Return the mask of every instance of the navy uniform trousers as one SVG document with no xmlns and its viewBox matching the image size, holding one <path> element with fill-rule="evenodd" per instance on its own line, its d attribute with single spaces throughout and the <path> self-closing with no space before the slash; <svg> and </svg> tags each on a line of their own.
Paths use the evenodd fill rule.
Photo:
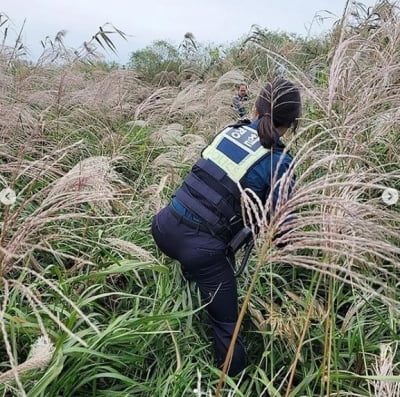
<svg viewBox="0 0 400 397">
<path fill-rule="evenodd" d="M 182 222 L 171 207 L 167 206 L 154 216 L 152 224 L 152 234 L 155 241 L 161 251 L 171 258 L 180 262 L 184 276 L 191 281 L 195 281 L 200 291 L 203 302 L 207 304 L 207 308 L 210 320 L 218 366 L 222 368 L 238 316 L 237 286 L 233 271 L 226 257 L 226 243 L 206 232 Z M 245 351 L 241 337 L 239 334 L 228 374 L 232 376 L 244 369 L 246 362 Z"/>
</svg>

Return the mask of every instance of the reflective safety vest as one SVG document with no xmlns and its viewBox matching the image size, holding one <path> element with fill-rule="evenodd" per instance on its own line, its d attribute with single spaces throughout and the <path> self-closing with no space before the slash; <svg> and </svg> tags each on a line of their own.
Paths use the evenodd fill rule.
<svg viewBox="0 0 400 397">
<path fill-rule="evenodd" d="M 215 137 L 211 144 L 203 150 L 202 155 L 203 159 L 208 159 L 224 170 L 227 174 L 234 182 L 238 183 L 247 172 L 249 168 L 270 152 L 262 146 L 259 139 L 257 131 L 247 126 L 241 126 L 237 128 L 228 127 Z"/>
<path fill-rule="evenodd" d="M 241 214 L 240 192 L 238 185 L 249 169 L 271 152 L 261 145 L 257 131 L 245 125 L 228 127 L 218 134 L 211 143 L 203 150 L 201 158 L 196 162 L 191 171 L 184 180 L 181 186 L 174 195 L 182 205 L 199 218 L 207 225 L 212 233 L 234 234 L 242 225 Z"/>
</svg>

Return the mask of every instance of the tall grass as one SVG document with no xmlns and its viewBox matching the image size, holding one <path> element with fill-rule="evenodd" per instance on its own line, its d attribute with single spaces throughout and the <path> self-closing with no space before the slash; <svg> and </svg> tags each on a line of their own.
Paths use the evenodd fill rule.
<svg viewBox="0 0 400 397">
<path fill-rule="evenodd" d="M 244 62 L 242 68 L 219 74 L 227 64 L 215 69 L 206 79 L 156 88 L 140 80 L 133 70 L 107 70 L 72 59 L 72 63 L 59 62 L 63 47 L 54 46 L 37 65 L 29 65 L 3 48 L 0 59 L 0 104 L 0 186 L 15 189 L 18 200 L 11 206 L 0 205 L 1 223 L 0 391 L 5 395 L 25 396 L 260 396 L 399 395 L 399 355 L 397 347 L 399 300 L 400 216 L 399 203 L 389 206 L 380 199 L 386 186 L 400 189 L 399 112 L 399 21 L 397 9 L 381 1 L 375 14 L 349 7 L 329 40 L 329 58 L 294 57 L 301 49 L 284 40 L 272 52 L 268 35 L 254 34 L 242 50 L 244 55 L 259 53 L 257 77 Z M 269 74 L 282 73 L 301 87 L 305 105 L 298 135 L 285 137 L 288 148 L 295 156 L 295 165 L 284 178 L 295 172 L 297 180 L 293 196 L 270 216 L 271 200 L 260 206 L 260 234 L 250 264 L 239 281 L 241 321 L 250 364 L 242 375 L 232 379 L 214 367 L 208 328 L 197 289 L 183 280 L 178 265 L 158 252 L 149 233 L 151 216 L 165 204 L 205 145 L 221 127 L 235 120 L 230 104 L 234 83 L 246 79 L 254 97 Z M 285 233 L 287 215 L 296 213 L 293 227 Z M 254 200 L 244 200 L 244 210 L 254 210 Z"/>
</svg>

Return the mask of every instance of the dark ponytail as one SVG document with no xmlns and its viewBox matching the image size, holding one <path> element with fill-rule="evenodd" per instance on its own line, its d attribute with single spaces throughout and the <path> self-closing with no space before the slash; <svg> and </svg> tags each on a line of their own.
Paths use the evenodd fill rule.
<svg viewBox="0 0 400 397">
<path fill-rule="evenodd" d="M 297 124 L 297 119 L 300 115 L 301 102 L 299 90 L 292 82 L 279 78 L 270 83 L 268 83 L 261 91 L 256 101 L 255 106 L 260 122 L 257 129 L 261 144 L 269 150 L 279 139 L 279 135 L 275 128 L 284 127 L 293 127 L 295 131 Z"/>
</svg>

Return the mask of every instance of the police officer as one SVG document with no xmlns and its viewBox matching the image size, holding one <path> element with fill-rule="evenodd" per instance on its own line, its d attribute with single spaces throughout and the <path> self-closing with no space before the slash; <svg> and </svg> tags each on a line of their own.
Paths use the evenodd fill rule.
<svg viewBox="0 0 400 397">
<path fill-rule="evenodd" d="M 247 125 L 237 124 L 226 128 L 216 136 L 209 146 L 204 149 L 200 158 L 174 194 L 169 205 L 154 216 L 152 226 L 152 235 L 160 250 L 170 257 L 180 262 L 185 277 L 196 282 L 209 315 L 216 353 L 217 365 L 222 367 L 238 316 L 237 285 L 230 262 L 233 258 L 226 255 L 230 240 L 243 228 L 238 183 L 244 188 L 250 188 L 258 195 L 262 202 L 266 202 L 268 195 L 272 194 L 273 207 L 278 199 L 279 191 L 290 191 L 291 187 L 279 190 L 279 180 L 289 168 L 293 158 L 286 152 L 280 138 L 291 127 L 296 128 L 301 107 L 300 92 L 292 82 L 279 78 L 268 84 L 262 89 L 256 101 L 254 121 Z M 233 376 L 246 367 L 246 356 L 241 335 L 238 336 L 228 374 Z"/>
</svg>

